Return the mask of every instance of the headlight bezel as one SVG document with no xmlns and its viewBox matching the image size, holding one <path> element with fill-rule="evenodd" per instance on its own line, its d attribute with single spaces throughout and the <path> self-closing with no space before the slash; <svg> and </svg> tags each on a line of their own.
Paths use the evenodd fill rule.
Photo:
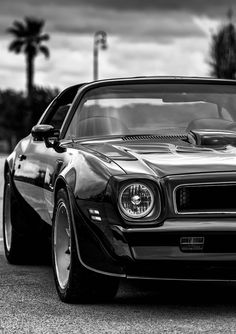
<svg viewBox="0 0 236 334">
<path fill-rule="evenodd" d="M 121 188 L 119 192 L 118 201 L 119 208 L 122 212 L 123 214 L 129 218 L 137 220 L 137 219 L 141 219 L 149 215 L 153 209 L 154 208 L 155 200 L 155 196 L 153 190 L 146 184 L 145 183 L 136 181 L 137 182 L 132 182 L 127 184 L 122 187 Z M 141 213 L 133 214 L 129 213 L 128 210 L 127 211 L 122 203 L 122 198 L 127 190 L 132 187 L 135 188 L 139 187 L 142 188 L 146 188 L 146 193 L 147 192 L 149 193 L 150 201 L 151 202 L 149 206 L 145 211 Z M 132 203 L 131 206 L 135 207 L 135 204 Z M 145 190 L 143 189 L 142 189 L 143 193 Z"/>
<path fill-rule="evenodd" d="M 117 207 L 120 214 L 124 220 L 126 224 L 131 225 L 137 225 L 137 226 L 154 224 L 159 223 L 159 218 L 160 220 L 163 210 L 163 197 L 160 186 L 159 182 L 150 176 L 151 177 L 146 177 L 142 176 L 131 178 L 133 177 L 126 178 L 117 183 L 117 188 L 116 195 L 117 193 L 116 201 Z M 152 191 L 154 198 L 154 204 L 152 208 L 148 214 L 143 217 L 139 217 L 133 218 L 128 216 L 121 208 L 119 202 L 119 198 L 122 190 L 126 188 L 133 183 L 140 183 L 148 187 Z"/>
</svg>

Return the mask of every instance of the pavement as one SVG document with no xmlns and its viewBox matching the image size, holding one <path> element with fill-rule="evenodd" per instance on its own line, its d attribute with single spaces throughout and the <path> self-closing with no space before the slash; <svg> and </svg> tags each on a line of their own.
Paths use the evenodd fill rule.
<svg viewBox="0 0 236 334">
<path fill-rule="evenodd" d="M 54 285 L 52 270 L 51 266 L 17 266 L 8 264 L 3 253 L 2 242 L 0 238 L 0 334 L 93 334 L 150 334 L 215 333 L 236 333 L 236 323 L 235 319 L 236 309 L 236 284 L 225 283 L 221 284 L 186 283 L 136 282 L 121 281 L 120 288 L 116 298 L 111 303 L 103 304 L 92 304 L 76 305 L 62 303 L 58 297 Z M 3 183 L 2 176 L 4 159 L 0 158 L 0 197 L 2 196 Z M 3 202 L 0 198 L 0 207 Z"/>
</svg>

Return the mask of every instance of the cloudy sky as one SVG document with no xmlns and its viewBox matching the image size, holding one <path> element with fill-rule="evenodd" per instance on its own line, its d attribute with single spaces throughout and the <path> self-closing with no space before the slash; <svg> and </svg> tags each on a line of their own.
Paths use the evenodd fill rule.
<svg viewBox="0 0 236 334">
<path fill-rule="evenodd" d="M 93 46 L 94 32 L 100 30 L 106 31 L 108 35 L 108 50 L 99 52 L 99 78 L 150 75 L 184 75 L 205 76 L 209 75 L 208 57 L 211 35 L 220 25 L 226 21 L 226 13 L 229 7 L 233 8 L 236 16 L 235 0 L 93 0 L 0 0 L 0 88 L 12 87 L 18 89 L 25 89 L 25 63 L 24 56 L 11 53 L 7 50 L 11 37 L 6 31 L 15 19 L 21 20 L 24 16 L 33 16 L 46 20 L 45 31 L 52 36 L 48 44 L 51 54 L 49 61 L 42 56 L 37 57 L 35 84 L 61 88 L 80 82 L 92 81 L 93 72 Z"/>
</svg>

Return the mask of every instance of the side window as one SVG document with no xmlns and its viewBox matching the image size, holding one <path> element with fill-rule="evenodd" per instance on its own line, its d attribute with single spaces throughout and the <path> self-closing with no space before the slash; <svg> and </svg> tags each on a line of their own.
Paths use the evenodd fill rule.
<svg viewBox="0 0 236 334">
<path fill-rule="evenodd" d="M 70 139 L 77 138 L 78 136 L 78 123 L 79 125 L 78 118 L 78 110 L 76 110 L 76 111 L 67 130 L 65 137 L 65 139 Z"/>
<path fill-rule="evenodd" d="M 67 89 L 59 95 L 59 97 L 55 100 L 47 114 L 45 118 L 43 119 L 41 124 L 48 124 L 53 126 L 57 129 L 60 129 L 68 112 L 73 101 L 77 93 L 79 86 L 74 86 Z"/>
<path fill-rule="evenodd" d="M 57 129 L 60 129 L 66 116 L 69 109 L 70 109 L 71 103 L 63 105 L 61 105 L 59 106 L 51 119 L 49 124 L 53 126 Z"/>
</svg>

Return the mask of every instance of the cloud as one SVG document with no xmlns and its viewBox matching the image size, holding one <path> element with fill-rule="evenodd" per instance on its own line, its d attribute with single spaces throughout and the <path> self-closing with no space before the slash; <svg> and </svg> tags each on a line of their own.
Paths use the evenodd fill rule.
<svg viewBox="0 0 236 334">
<path fill-rule="evenodd" d="M 21 2 L 5 0 L 0 0 L 1 7 L 0 22 L 0 32 L 5 33 L 5 28 L 10 25 L 14 18 L 20 19 L 26 16 L 35 16 L 44 18 L 47 24 L 46 27 L 51 32 L 63 32 L 69 34 L 92 34 L 94 31 L 102 29 L 114 35 L 121 35 L 124 37 L 141 37 L 156 39 L 165 41 L 170 38 L 184 36 L 201 36 L 203 33 L 195 23 L 193 17 L 204 15 L 209 17 L 213 16 L 217 16 L 225 17 L 226 12 L 230 4 L 234 5 L 235 0 L 228 0 L 227 5 L 221 0 L 151 0 L 92 0 L 67 0 L 65 5 L 65 0 L 53 0 L 49 2 L 45 0 L 38 2 L 34 0 L 21 0 Z"/>
<path fill-rule="evenodd" d="M 172 11 L 165 15 L 161 12 L 150 12 L 135 10 L 121 13 L 111 8 L 98 8 L 82 5 L 73 6 L 73 0 L 68 0 L 71 6 L 59 5 L 56 8 L 51 2 L 46 6 L 38 5 L 38 2 L 34 7 L 29 1 L 23 0 L 20 7 L 16 2 L 14 6 L 11 2 L 9 7 L 5 7 L 5 11 L 8 9 L 7 15 L 0 14 L 0 34 L 10 41 L 10 35 L 6 35 L 6 27 L 10 26 L 15 18 L 13 18 L 15 11 L 19 16 L 22 11 L 22 16 L 16 18 L 19 19 L 32 15 L 44 18 L 46 22 L 45 29 L 51 36 L 49 43 L 50 48 L 55 35 L 60 35 L 60 47 L 73 51 L 73 49 L 79 50 L 83 50 L 83 45 L 77 45 L 70 42 L 72 37 L 81 36 L 87 37 L 90 41 L 92 47 L 94 31 L 105 30 L 108 34 L 108 43 L 111 36 L 126 40 L 130 43 L 136 42 L 149 43 L 149 42 L 166 44 L 171 43 L 176 38 L 187 38 L 190 36 L 194 38 L 199 38 L 204 37 L 205 33 L 194 20 L 194 16 L 179 12 Z"/>
<path fill-rule="evenodd" d="M 231 6 L 233 9 L 235 6 L 235 0 L 229 0 L 225 2 L 221 0 L 161 0 L 122 0 L 80 0 L 80 3 L 85 3 L 89 6 L 93 6 L 99 8 L 110 8 L 114 9 L 118 11 L 132 11 L 138 9 L 141 11 L 162 11 L 166 12 L 175 11 L 179 11 L 202 14 L 206 14 L 210 16 L 224 16 L 227 10 Z M 76 0 L 69 0 L 69 3 L 76 4 Z"/>
<path fill-rule="evenodd" d="M 48 44 L 51 51 L 51 56 L 49 60 L 37 56 L 36 63 L 35 83 L 41 85 L 64 88 L 75 83 L 88 81 L 92 80 L 93 48 L 93 35 L 96 30 L 105 30 L 108 34 L 108 50 L 99 52 L 99 72 L 101 78 L 147 75 L 207 75 L 209 71 L 206 62 L 211 31 L 218 26 L 222 18 L 226 18 L 225 14 L 229 5 L 234 5 L 235 0 L 229 0 L 226 4 L 221 0 L 135 0 L 72 0 L 46 0 L 24 0 L 18 1 L 0 0 L 0 35 L 1 58 L 0 65 L 1 87 L 13 87 L 23 89 L 25 85 L 25 61 L 23 55 L 17 56 L 7 51 L 7 46 L 12 38 L 6 34 L 6 28 L 10 26 L 15 18 L 20 20 L 26 16 L 34 16 L 45 19 L 45 31 L 49 33 L 51 38 Z"/>
<path fill-rule="evenodd" d="M 66 0 L 66 6 L 75 8 L 86 5 L 86 7 L 107 9 L 115 11 L 124 12 L 137 10 L 150 12 L 154 11 L 158 12 L 167 11 L 181 11 L 193 13 L 204 14 L 211 16 L 225 16 L 226 11 L 230 7 L 235 8 L 235 0 L 228 0 L 225 2 L 222 0 L 154 0 L 89 0 Z M 65 0 L 51 0 L 50 4 L 57 10 L 59 6 L 65 5 Z M 38 3 L 34 0 L 22 0 L 19 5 L 26 4 L 28 6 L 34 6 Z M 38 4 L 40 6 L 48 6 L 49 2 L 46 0 L 41 0 Z M 2 3 L 9 3 L 9 0 L 1 0 Z"/>
<path fill-rule="evenodd" d="M 111 39 L 111 51 L 107 50 L 106 52 L 100 54 L 100 62 L 101 66 L 100 75 L 107 78 L 111 76 L 115 77 L 136 76 L 145 75 L 149 76 L 168 75 L 205 76 L 207 75 L 209 71 L 206 62 L 205 56 L 208 45 L 208 41 L 204 38 L 196 40 L 193 45 L 191 37 L 187 39 L 176 39 L 174 43 L 170 44 L 139 43 L 129 44 L 124 41 L 120 41 L 122 48 L 122 52 L 119 51 L 119 42 L 115 39 Z M 135 48 L 135 54 L 133 51 Z"/>
<path fill-rule="evenodd" d="M 63 11 L 64 21 L 58 17 L 53 19 L 54 23 L 53 28 L 56 31 L 75 35 L 84 34 L 94 34 L 95 31 L 100 30 L 105 30 L 110 34 L 116 36 L 122 36 L 122 38 L 137 39 L 145 41 L 149 41 L 149 40 L 166 42 L 168 39 L 172 39 L 176 37 L 197 36 L 201 36 L 204 34 L 195 23 L 193 18 L 191 15 L 187 16 L 183 13 L 177 12 L 171 12 L 168 16 L 164 16 L 160 13 L 143 13 L 138 11 L 134 11 L 130 13 L 123 13 L 122 16 L 118 13 L 114 11 L 103 11 L 100 9 L 95 10 L 94 8 L 81 7 L 79 12 L 71 13 L 68 9 Z"/>
</svg>

